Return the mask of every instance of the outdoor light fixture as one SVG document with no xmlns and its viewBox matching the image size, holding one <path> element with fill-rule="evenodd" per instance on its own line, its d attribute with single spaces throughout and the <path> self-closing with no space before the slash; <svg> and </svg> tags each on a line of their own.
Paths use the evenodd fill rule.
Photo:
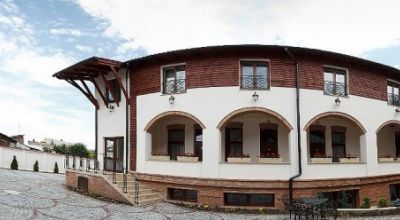
<svg viewBox="0 0 400 220">
<path fill-rule="evenodd" d="M 113 111 L 115 107 L 113 105 L 109 104 L 108 107 L 109 111 L 112 112 Z"/>
<path fill-rule="evenodd" d="M 336 106 L 339 107 L 341 102 L 339 98 L 336 98 L 335 101 Z"/>
<path fill-rule="evenodd" d="M 254 94 L 252 96 L 253 101 L 256 102 L 258 100 L 259 96 L 255 91 Z"/>
<path fill-rule="evenodd" d="M 175 99 L 175 97 L 171 95 L 169 99 L 169 103 L 172 104 L 174 103 Z"/>
<path fill-rule="evenodd" d="M 400 108 L 396 108 L 395 111 L 396 113 L 400 113 Z"/>
</svg>

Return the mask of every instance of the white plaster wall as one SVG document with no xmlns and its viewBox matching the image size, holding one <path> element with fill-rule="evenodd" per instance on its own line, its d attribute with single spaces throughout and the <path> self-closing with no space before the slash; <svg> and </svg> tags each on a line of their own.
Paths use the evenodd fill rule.
<svg viewBox="0 0 400 220">
<path fill-rule="evenodd" d="M 384 127 L 378 132 L 377 141 L 379 147 L 378 148 L 378 155 L 382 155 L 389 154 L 396 158 L 396 153 L 395 138 L 395 134 L 396 132 L 400 132 L 400 130 L 398 126 L 394 127 L 390 127 L 390 125 L 388 125 Z"/>
<path fill-rule="evenodd" d="M 289 150 L 290 164 L 228 164 L 220 162 L 224 151 L 220 144 L 224 141 L 221 133 L 217 128 L 217 124 L 228 114 L 237 109 L 254 106 L 264 107 L 279 113 L 295 128 L 296 124 L 295 88 L 288 88 L 274 87 L 267 91 L 257 91 L 260 99 L 256 102 L 252 102 L 253 91 L 243 91 L 236 87 L 215 87 L 211 88 L 188 89 L 187 93 L 175 95 L 175 103 L 171 105 L 168 101 L 169 96 L 155 93 L 137 96 L 137 170 L 141 172 L 176 175 L 210 178 L 255 179 L 285 179 L 297 173 L 297 139 L 295 130 L 289 133 Z M 362 146 L 360 154 L 361 158 L 366 163 L 354 164 L 308 164 L 307 134 L 304 129 L 301 133 L 303 175 L 299 178 L 306 179 L 351 177 L 386 174 L 389 173 L 400 173 L 400 164 L 378 164 L 377 159 L 378 152 L 377 145 L 376 129 L 385 122 L 391 120 L 399 120 L 399 116 L 395 112 L 395 107 L 389 105 L 384 101 L 375 100 L 356 96 L 341 97 L 341 106 L 336 106 L 334 101 L 336 97 L 323 95 L 323 91 L 300 89 L 301 129 L 314 117 L 321 113 L 332 111 L 344 112 L 356 118 L 366 129 L 366 135 L 361 135 L 349 132 L 347 136 L 357 136 L 349 139 L 348 148 L 355 152 L 357 148 L 349 146 Z M 189 113 L 198 118 L 206 127 L 203 131 L 203 162 L 194 164 L 178 162 L 162 162 L 164 166 L 160 169 L 161 164 L 146 159 L 151 150 L 151 135 L 144 131 L 145 126 L 157 115 L 168 111 L 181 111 Z M 173 165 L 164 165 L 169 163 Z"/>
<path fill-rule="evenodd" d="M 14 156 L 16 156 L 17 161 L 19 170 L 33 170 L 33 166 L 37 159 L 39 166 L 39 172 L 53 172 L 56 161 L 59 169 L 59 173 L 64 173 L 65 171 L 64 165 L 65 157 L 64 155 L 49 153 L 33 151 L 4 147 L 0 147 L 0 168 L 10 168 L 10 166 Z"/>
<path fill-rule="evenodd" d="M 126 99 L 121 89 L 121 100 L 119 103 L 119 107 L 114 103 L 110 104 L 115 108 L 111 111 L 104 103 L 98 91 L 96 89 L 95 96 L 99 103 L 98 118 L 98 151 L 99 169 L 103 169 L 103 162 L 105 146 L 105 138 L 110 137 L 124 137 L 124 167 L 126 163 L 125 160 L 127 151 L 125 153 L 126 145 Z M 122 69 L 119 71 L 119 75 L 124 86 L 129 94 L 129 86 L 126 85 L 125 73 L 126 69 Z M 96 81 L 104 95 L 106 90 L 103 81 L 99 76 Z M 112 73 L 108 73 L 105 79 L 113 79 L 114 77 Z"/>
</svg>

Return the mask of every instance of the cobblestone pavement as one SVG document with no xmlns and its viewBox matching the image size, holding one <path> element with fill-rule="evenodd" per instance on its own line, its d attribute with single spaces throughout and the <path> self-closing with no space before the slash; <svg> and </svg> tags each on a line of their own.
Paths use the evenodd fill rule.
<svg viewBox="0 0 400 220">
<path fill-rule="evenodd" d="M 172 219 L 182 220 L 193 219 L 219 220 L 226 219 L 237 219 L 241 220 L 256 219 L 284 219 L 284 215 L 262 215 L 242 214 L 220 213 L 195 210 L 161 202 L 147 207 L 136 207 L 122 204 L 118 204 L 102 201 L 70 191 L 64 187 L 64 176 L 60 174 L 37 173 L 28 171 L 15 171 L 4 169 L 0 169 L 0 219 L 66 219 L 149 219 L 153 220 Z M 400 215 L 390 217 L 379 217 L 379 219 L 400 219 Z M 372 217 L 369 219 L 377 219 L 377 217 Z"/>
</svg>

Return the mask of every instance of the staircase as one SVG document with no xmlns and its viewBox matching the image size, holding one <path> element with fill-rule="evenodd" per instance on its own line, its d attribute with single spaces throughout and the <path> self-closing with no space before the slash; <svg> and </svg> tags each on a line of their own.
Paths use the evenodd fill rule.
<svg viewBox="0 0 400 220">
<path fill-rule="evenodd" d="M 120 193 L 122 195 L 133 205 L 137 205 L 142 206 L 151 204 L 162 200 L 160 196 L 155 192 L 143 185 L 138 181 L 136 181 L 133 174 L 126 174 L 126 190 L 124 190 L 124 178 L 122 173 L 116 173 L 115 175 L 116 183 L 113 182 L 113 173 L 107 173 L 106 178 Z"/>
</svg>

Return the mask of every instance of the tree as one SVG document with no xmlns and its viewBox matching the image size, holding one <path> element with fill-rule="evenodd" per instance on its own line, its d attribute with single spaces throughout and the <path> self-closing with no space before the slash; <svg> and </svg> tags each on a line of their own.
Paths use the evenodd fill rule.
<svg viewBox="0 0 400 220">
<path fill-rule="evenodd" d="M 54 171 L 52 172 L 56 173 L 59 173 L 59 171 L 57 162 L 55 162 Z"/>
<path fill-rule="evenodd" d="M 34 164 L 33 169 L 36 173 L 37 172 L 39 171 L 39 164 L 37 160 L 36 161 Z"/>
<path fill-rule="evenodd" d="M 43 149 L 44 152 L 50 152 L 48 153 L 52 152 L 52 149 L 50 147 L 44 146 Z"/>
<path fill-rule="evenodd" d="M 11 169 L 14 170 L 18 170 L 18 163 L 15 155 L 14 154 L 13 159 L 11 165 Z"/>
<path fill-rule="evenodd" d="M 60 154 L 64 154 L 68 153 L 67 150 L 68 152 L 68 147 L 64 144 L 62 145 L 55 145 L 53 148 L 54 152 Z"/>
<path fill-rule="evenodd" d="M 70 145 L 67 150 L 69 155 L 82 157 L 86 157 L 87 158 L 89 154 L 89 152 L 87 148 L 84 144 L 80 143 L 75 143 L 77 144 Z"/>
</svg>

